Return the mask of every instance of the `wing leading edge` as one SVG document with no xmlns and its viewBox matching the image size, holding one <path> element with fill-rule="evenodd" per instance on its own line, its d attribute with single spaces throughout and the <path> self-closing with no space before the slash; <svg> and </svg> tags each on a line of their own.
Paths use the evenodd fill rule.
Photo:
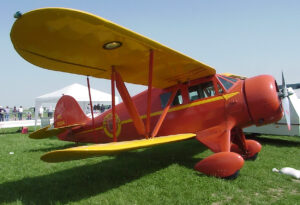
<svg viewBox="0 0 300 205">
<path fill-rule="evenodd" d="M 87 146 L 82 146 L 60 150 L 52 151 L 47 153 L 40 158 L 46 162 L 60 162 L 74 160 L 82 159 L 99 156 L 110 154 L 114 154 L 119 152 L 148 147 L 163 144 L 180 141 L 190 139 L 197 135 L 190 133 L 185 134 L 171 135 L 168 136 L 157 137 L 150 139 L 135 140 L 131 141 L 115 142 L 104 144 L 99 144 Z"/>
<path fill-rule="evenodd" d="M 31 11 L 24 14 L 15 21 L 10 34 L 12 42 L 17 52 L 25 59 L 33 64 L 47 69 L 101 78 L 110 79 L 112 65 L 121 74 L 125 82 L 146 85 L 148 82 L 149 50 L 154 50 L 154 60 L 153 87 L 164 88 L 186 81 L 215 74 L 215 70 L 208 66 L 148 38 L 127 29 L 100 17 L 81 11 L 63 8 L 45 8 Z M 104 49 L 105 44 L 116 41 L 121 43 L 121 47 L 114 49 Z"/>
</svg>

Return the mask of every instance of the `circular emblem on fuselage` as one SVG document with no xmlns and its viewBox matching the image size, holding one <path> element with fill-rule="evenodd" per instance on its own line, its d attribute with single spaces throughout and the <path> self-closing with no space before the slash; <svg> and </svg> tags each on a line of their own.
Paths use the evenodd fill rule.
<svg viewBox="0 0 300 205">
<path fill-rule="evenodd" d="M 111 138 L 113 138 L 113 124 L 112 113 L 110 113 L 106 115 L 103 120 L 103 125 L 104 131 L 107 136 Z M 118 137 L 121 131 L 121 122 L 119 117 L 116 113 L 115 117 L 116 119 L 116 137 Z"/>
</svg>

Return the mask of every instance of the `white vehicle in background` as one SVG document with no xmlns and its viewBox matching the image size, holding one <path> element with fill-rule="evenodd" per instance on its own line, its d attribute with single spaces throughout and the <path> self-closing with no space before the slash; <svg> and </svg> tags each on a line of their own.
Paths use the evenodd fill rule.
<svg viewBox="0 0 300 205">
<path fill-rule="evenodd" d="M 300 84 L 288 84 L 287 87 L 288 87 L 288 91 L 293 94 L 289 96 L 290 101 L 289 102 L 290 110 L 291 130 L 288 130 L 288 128 L 286 124 L 286 121 L 285 116 L 279 121 L 275 123 L 263 126 L 258 127 L 254 126 L 248 127 L 244 129 L 244 132 L 250 133 L 267 134 L 277 135 L 296 136 L 300 136 L 300 98 L 299 100 L 300 94 Z"/>
</svg>

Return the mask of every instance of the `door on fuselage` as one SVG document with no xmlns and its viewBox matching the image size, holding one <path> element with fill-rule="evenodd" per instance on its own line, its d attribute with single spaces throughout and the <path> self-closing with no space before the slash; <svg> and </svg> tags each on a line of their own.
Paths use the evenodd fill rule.
<svg viewBox="0 0 300 205">
<path fill-rule="evenodd" d="M 188 118 L 193 119 L 189 122 L 195 130 L 192 132 L 195 132 L 206 129 L 221 124 L 225 119 L 225 100 L 222 96 L 224 92 L 222 88 L 219 84 L 214 76 L 209 78 L 196 80 L 190 83 L 190 84 L 187 88 L 188 95 L 190 107 L 187 111 Z"/>
<path fill-rule="evenodd" d="M 174 100 L 171 108 L 167 116 L 166 121 L 163 125 L 161 134 L 192 133 L 217 125 L 221 123 L 225 120 L 225 100 L 222 96 L 224 93 L 224 89 L 220 85 L 215 76 L 203 79 L 194 80 L 181 86 Z M 170 94 L 163 93 L 161 96 L 162 106 L 163 108 L 163 96 L 170 95 Z"/>
</svg>

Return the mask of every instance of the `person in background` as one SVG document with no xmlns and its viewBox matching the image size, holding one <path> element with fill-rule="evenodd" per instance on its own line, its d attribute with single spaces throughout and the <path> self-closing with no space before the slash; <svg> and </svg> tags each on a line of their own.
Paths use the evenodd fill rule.
<svg viewBox="0 0 300 205">
<path fill-rule="evenodd" d="M 10 108 L 7 106 L 6 105 L 5 112 L 5 121 L 9 121 L 10 113 Z"/>
<path fill-rule="evenodd" d="M 105 110 L 105 108 L 103 104 L 101 104 L 100 110 L 102 114 Z"/>
<path fill-rule="evenodd" d="M 16 119 L 17 111 L 16 106 L 14 106 L 13 111 L 14 120 L 16 121 Z"/>
<path fill-rule="evenodd" d="M 23 108 L 21 105 L 18 109 L 18 119 L 21 120 L 22 120 L 23 112 Z"/>
<path fill-rule="evenodd" d="M 86 114 L 87 114 L 91 113 L 90 108 L 90 104 L 88 104 L 86 108 Z"/>
<path fill-rule="evenodd" d="M 50 106 L 48 110 L 48 118 L 52 118 L 53 114 L 53 109 L 51 105 Z"/>
<path fill-rule="evenodd" d="M 27 120 L 31 120 L 32 116 L 31 112 L 29 110 L 27 113 Z"/>
<path fill-rule="evenodd" d="M 39 117 L 42 118 L 43 116 L 43 114 L 44 110 L 42 106 L 40 106 L 39 111 Z"/>
<path fill-rule="evenodd" d="M 4 110 L 2 106 L 0 106 L 0 121 L 4 121 Z"/>
</svg>

